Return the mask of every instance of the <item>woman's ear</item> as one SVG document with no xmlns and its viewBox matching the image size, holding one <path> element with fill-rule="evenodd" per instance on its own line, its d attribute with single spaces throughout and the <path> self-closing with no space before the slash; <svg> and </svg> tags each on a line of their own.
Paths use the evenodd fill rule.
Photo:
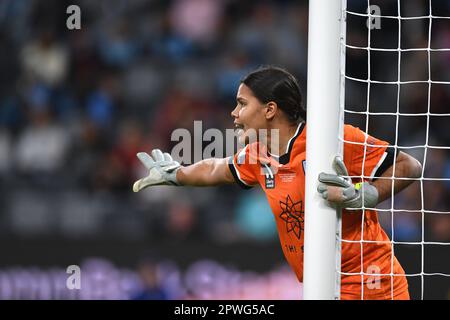
<svg viewBox="0 0 450 320">
<path fill-rule="evenodd" d="M 266 120 L 272 120 L 274 117 L 277 111 L 278 107 L 276 103 L 272 101 L 266 104 L 266 115 L 265 113 Z"/>
</svg>

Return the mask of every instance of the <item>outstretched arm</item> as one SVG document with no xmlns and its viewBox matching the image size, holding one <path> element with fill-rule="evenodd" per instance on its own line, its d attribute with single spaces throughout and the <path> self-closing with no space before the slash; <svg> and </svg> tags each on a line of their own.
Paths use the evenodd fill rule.
<svg viewBox="0 0 450 320">
<path fill-rule="evenodd" d="M 211 186 L 236 182 L 228 166 L 229 158 L 217 159 L 210 159 L 204 160 L 190 166 L 185 167 L 181 166 L 178 162 L 173 160 L 169 153 L 164 153 L 158 149 L 154 149 L 150 155 L 144 152 L 137 153 L 137 156 L 142 163 L 149 171 L 148 175 L 135 182 L 133 186 L 133 191 L 137 192 L 150 186 L 161 185 L 170 185 Z"/>
<path fill-rule="evenodd" d="M 229 158 L 216 159 L 215 157 L 210 159 L 206 159 L 186 167 L 181 167 L 177 172 L 177 179 L 181 185 L 200 186 L 212 186 L 224 184 L 236 183 L 228 166 Z"/>
<path fill-rule="evenodd" d="M 394 178 L 392 180 L 394 165 L 390 167 L 375 181 L 371 183 L 377 189 L 378 193 L 378 203 L 382 202 L 387 199 L 391 197 L 392 188 L 392 184 L 394 184 L 394 194 L 401 191 L 414 182 L 414 180 L 404 179 L 394 179 L 396 178 L 408 178 L 412 179 L 421 177 L 422 171 L 422 166 L 418 160 L 411 156 L 406 153 L 400 151 L 396 159 L 395 166 L 395 171 Z"/>
</svg>

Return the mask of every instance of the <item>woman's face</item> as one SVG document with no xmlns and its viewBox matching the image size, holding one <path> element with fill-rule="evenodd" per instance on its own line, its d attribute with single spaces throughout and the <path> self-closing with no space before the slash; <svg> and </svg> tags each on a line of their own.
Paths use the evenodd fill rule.
<svg viewBox="0 0 450 320">
<path fill-rule="evenodd" d="M 237 131 L 238 138 L 240 143 L 245 144 L 256 141 L 260 129 L 267 129 L 266 110 L 266 105 L 260 102 L 254 95 L 251 89 L 243 83 L 239 87 L 236 98 L 237 104 L 235 108 L 231 113 L 231 115 L 234 119 L 235 130 Z"/>
</svg>

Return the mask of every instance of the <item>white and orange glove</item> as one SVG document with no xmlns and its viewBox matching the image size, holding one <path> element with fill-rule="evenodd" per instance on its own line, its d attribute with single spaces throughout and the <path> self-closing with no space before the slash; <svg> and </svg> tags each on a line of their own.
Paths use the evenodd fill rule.
<svg viewBox="0 0 450 320">
<path fill-rule="evenodd" d="M 158 149 L 153 149 L 150 155 L 144 152 L 137 153 L 137 156 L 144 166 L 149 170 L 149 174 L 145 177 L 140 179 L 134 183 L 133 187 L 133 191 L 137 192 L 141 190 L 150 186 L 163 185 L 173 185 L 178 186 L 179 184 L 176 177 L 176 172 L 182 166 L 177 161 L 173 160 L 169 153 L 162 153 L 162 151 Z"/>
<path fill-rule="evenodd" d="M 378 202 L 378 191 L 376 187 L 367 182 L 353 184 L 351 180 L 348 176 L 348 172 L 344 163 L 341 157 L 336 156 L 333 161 L 333 168 L 337 174 L 320 173 L 318 178 L 319 182 L 317 190 L 325 200 L 329 201 L 339 207 L 344 208 L 374 208 Z"/>
</svg>

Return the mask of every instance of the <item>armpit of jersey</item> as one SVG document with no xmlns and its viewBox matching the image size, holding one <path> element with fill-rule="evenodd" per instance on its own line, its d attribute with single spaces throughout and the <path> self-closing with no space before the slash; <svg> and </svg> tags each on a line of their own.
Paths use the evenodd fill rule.
<svg viewBox="0 0 450 320">
<path fill-rule="evenodd" d="M 258 183 L 256 176 L 255 169 L 255 165 L 257 168 L 257 164 L 253 164 L 250 160 L 249 149 L 249 144 L 238 153 L 234 157 L 230 158 L 229 168 L 237 184 L 244 189 L 249 189 Z"/>
<path fill-rule="evenodd" d="M 389 145 L 386 149 L 384 155 L 380 160 L 378 165 L 374 168 L 372 176 L 374 181 L 379 177 L 389 168 L 393 165 L 395 160 L 396 156 L 398 156 L 398 151 L 396 155 L 395 154 L 395 150 L 393 146 Z"/>
</svg>

